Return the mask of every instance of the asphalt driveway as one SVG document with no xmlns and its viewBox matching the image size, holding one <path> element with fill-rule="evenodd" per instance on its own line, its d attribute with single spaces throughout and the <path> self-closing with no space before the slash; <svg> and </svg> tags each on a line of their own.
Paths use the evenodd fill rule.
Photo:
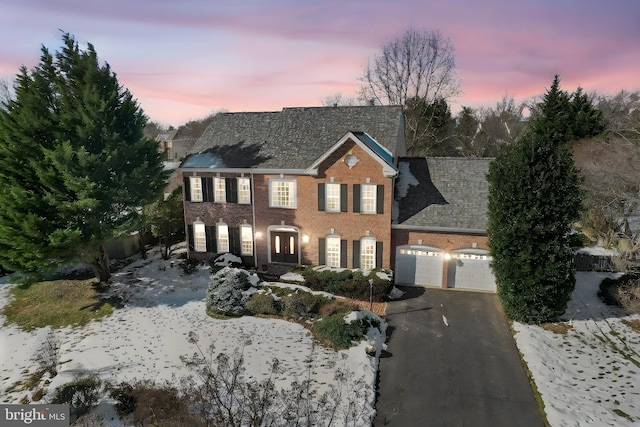
<svg viewBox="0 0 640 427">
<path fill-rule="evenodd" d="M 389 324 L 387 352 L 380 361 L 377 413 L 373 426 L 459 426 L 490 427 L 542 426 L 543 422 L 503 311 L 495 294 L 409 287 L 402 287 L 406 292 L 402 299 L 388 303 L 386 318 Z"/>
</svg>

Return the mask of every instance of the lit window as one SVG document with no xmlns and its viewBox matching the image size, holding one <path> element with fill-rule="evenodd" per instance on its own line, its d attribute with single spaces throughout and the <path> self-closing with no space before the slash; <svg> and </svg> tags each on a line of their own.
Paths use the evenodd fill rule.
<svg viewBox="0 0 640 427">
<path fill-rule="evenodd" d="M 361 184 L 361 212 L 366 213 L 376 213 L 376 200 L 377 186 L 370 184 Z"/>
<path fill-rule="evenodd" d="M 201 222 L 196 222 L 193 224 L 194 236 L 194 248 L 196 252 L 206 252 L 207 249 L 206 244 L 206 239 L 205 224 Z"/>
<path fill-rule="evenodd" d="M 250 204 L 251 200 L 250 186 L 250 182 L 249 178 L 239 177 L 241 178 L 237 178 L 238 204 Z"/>
<path fill-rule="evenodd" d="M 274 241 L 275 248 L 274 249 L 276 254 L 280 254 L 281 250 L 280 240 L 280 236 L 276 235 Z"/>
<path fill-rule="evenodd" d="M 198 202 L 203 202 L 202 182 L 200 177 L 190 177 L 190 183 L 191 201 Z"/>
<path fill-rule="evenodd" d="M 340 245 L 341 247 L 340 237 L 326 237 L 326 265 L 329 267 L 340 267 Z"/>
<path fill-rule="evenodd" d="M 225 178 L 214 178 L 214 201 L 217 202 L 226 202 L 226 193 Z"/>
<path fill-rule="evenodd" d="M 361 269 L 366 270 L 371 270 L 375 268 L 376 250 L 376 243 L 375 239 L 371 238 L 362 238 L 360 241 L 360 265 Z"/>
<path fill-rule="evenodd" d="M 295 199 L 296 195 L 296 181 L 294 180 L 274 179 L 270 181 L 270 207 L 296 208 L 296 203 Z"/>
<path fill-rule="evenodd" d="M 339 212 L 341 207 L 340 204 L 340 191 L 341 189 L 340 184 L 332 183 L 327 183 L 325 186 L 326 211 L 335 212 Z"/>
<path fill-rule="evenodd" d="M 224 252 L 229 252 L 229 235 L 228 226 L 225 224 L 217 224 L 217 247 L 219 253 Z"/>
<path fill-rule="evenodd" d="M 253 255 L 253 233 L 252 228 L 249 224 L 240 226 L 241 250 L 241 255 Z"/>
</svg>

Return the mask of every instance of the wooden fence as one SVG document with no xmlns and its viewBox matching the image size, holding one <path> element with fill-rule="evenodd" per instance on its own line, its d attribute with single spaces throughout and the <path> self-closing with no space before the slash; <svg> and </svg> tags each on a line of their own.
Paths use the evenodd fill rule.
<svg viewBox="0 0 640 427">
<path fill-rule="evenodd" d="M 580 253 L 576 253 L 574 256 L 574 261 L 577 271 L 594 271 L 613 272 L 617 271 L 613 256 L 603 255 L 596 255 Z"/>
</svg>

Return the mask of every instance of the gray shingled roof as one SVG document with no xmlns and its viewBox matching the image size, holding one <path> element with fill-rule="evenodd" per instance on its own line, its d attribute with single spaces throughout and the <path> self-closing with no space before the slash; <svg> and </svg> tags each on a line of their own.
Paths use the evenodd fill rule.
<svg viewBox="0 0 640 427">
<path fill-rule="evenodd" d="M 233 168 L 305 169 L 311 165 L 344 136 L 348 131 L 364 131 L 395 155 L 405 155 L 403 110 L 401 106 L 359 106 L 357 107 L 325 107 L 285 108 L 280 112 L 262 112 L 222 113 L 215 116 L 208 127 L 192 149 L 192 159 L 187 158 L 181 167 L 201 167 L 208 160 L 194 153 L 209 153 L 209 157 L 215 159 L 217 165 Z"/>
<path fill-rule="evenodd" d="M 398 162 L 399 176 L 396 181 L 396 190 L 395 223 L 406 226 L 429 227 L 452 229 L 486 231 L 487 223 L 488 183 L 486 177 L 491 159 L 487 158 L 400 158 Z"/>
</svg>

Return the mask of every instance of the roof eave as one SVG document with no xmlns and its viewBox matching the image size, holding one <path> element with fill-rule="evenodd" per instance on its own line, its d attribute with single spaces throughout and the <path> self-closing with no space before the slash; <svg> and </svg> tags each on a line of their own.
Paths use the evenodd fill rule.
<svg viewBox="0 0 640 427">
<path fill-rule="evenodd" d="M 392 224 L 391 229 L 406 230 L 418 231 L 431 232 L 436 232 L 454 234 L 464 234 L 483 235 L 487 235 L 486 229 L 469 228 L 449 227 L 429 226 L 425 226 L 402 224 Z"/>
</svg>

